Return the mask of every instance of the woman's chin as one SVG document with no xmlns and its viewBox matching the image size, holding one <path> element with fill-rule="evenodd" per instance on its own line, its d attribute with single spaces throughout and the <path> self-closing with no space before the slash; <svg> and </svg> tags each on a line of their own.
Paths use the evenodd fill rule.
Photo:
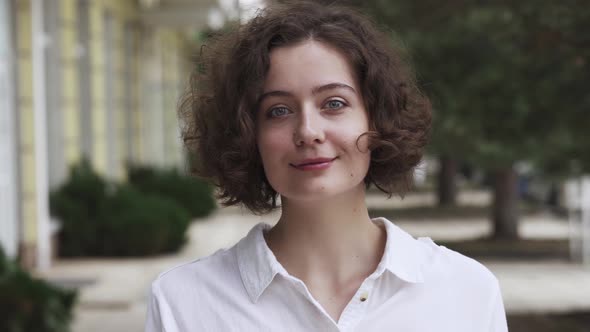
<svg viewBox="0 0 590 332">
<path fill-rule="evenodd" d="M 343 185 L 339 185 L 332 183 L 327 183 L 325 184 L 317 184 L 313 186 L 308 186 L 296 188 L 290 188 L 290 190 L 286 190 L 281 193 L 282 200 L 283 202 L 287 200 L 291 201 L 306 202 L 312 203 L 322 201 L 327 201 L 350 195 L 360 195 L 364 197 L 364 187 L 362 184 L 358 185 L 351 184 Z"/>
</svg>

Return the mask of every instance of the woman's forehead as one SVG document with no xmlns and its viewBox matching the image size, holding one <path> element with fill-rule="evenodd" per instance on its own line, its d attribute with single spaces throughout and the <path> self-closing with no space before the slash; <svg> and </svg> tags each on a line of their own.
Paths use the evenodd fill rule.
<svg viewBox="0 0 590 332">
<path fill-rule="evenodd" d="M 318 41 L 306 41 L 301 43 L 276 48 L 271 51 L 270 56 L 270 67 L 265 79 L 264 88 L 265 93 L 271 90 L 305 89 L 311 91 L 320 87 L 329 84 L 336 83 L 349 86 L 354 90 L 358 91 L 351 65 L 345 55 L 334 47 Z"/>
</svg>

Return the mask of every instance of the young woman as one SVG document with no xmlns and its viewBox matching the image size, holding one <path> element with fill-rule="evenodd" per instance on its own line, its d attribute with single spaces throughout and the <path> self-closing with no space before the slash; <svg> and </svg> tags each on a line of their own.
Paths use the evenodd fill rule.
<svg viewBox="0 0 590 332">
<path fill-rule="evenodd" d="M 281 215 L 275 227 L 260 223 L 233 247 L 162 273 L 153 284 L 145 331 L 450 331 L 454 332 L 507 331 L 504 309 L 497 279 L 482 265 L 453 251 L 436 245 L 428 238 L 415 239 L 384 218 L 370 219 L 365 202 L 366 187 L 374 185 L 385 192 L 403 194 L 422 155 L 431 124 L 430 105 L 417 89 L 410 70 L 384 33 L 378 31 L 368 19 L 351 9 L 300 2 L 267 7 L 248 23 L 202 49 L 204 59 L 193 76 L 193 90 L 186 96 L 184 107 L 185 137 L 198 158 L 198 174 L 215 182 L 226 205 L 242 204 L 255 213 L 264 213 L 280 207 Z"/>
</svg>

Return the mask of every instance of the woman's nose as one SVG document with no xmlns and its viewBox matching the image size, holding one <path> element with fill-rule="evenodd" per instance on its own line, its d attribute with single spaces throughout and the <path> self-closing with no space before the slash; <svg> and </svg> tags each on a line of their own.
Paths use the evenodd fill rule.
<svg viewBox="0 0 590 332">
<path fill-rule="evenodd" d="M 321 117 L 318 110 L 312 109 L 302 111 L 299 115 L 298 121 L 293 134 L 293 140 L 296 146 L 302 146 L 323 143 L 325 139 L 325 135 L 322 126 Z"/>
</svg>

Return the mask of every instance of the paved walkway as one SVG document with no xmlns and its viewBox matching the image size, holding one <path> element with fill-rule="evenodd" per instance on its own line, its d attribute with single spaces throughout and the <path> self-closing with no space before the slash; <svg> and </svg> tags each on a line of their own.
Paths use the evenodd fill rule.
<svg viewBox="0 0 590 332">
<path fill-rule="evenodd" d="M 219 248 L 230 246 L 246 234 L 250 228 L 259 222 L 273 223 L 278 217 L 277 213 L 261 217 L 251 215 L 236 208 L 222 209 L 206 220 L 196 221 L 191 227 L 189 233 L 190 241 L 179 254 L 145 259 L 96 259 L 60 260 L 49 270 L 42 274 L 46 278 L 69 286 L 81 286 L 73 332 L 124 331 L 128 332 L 142 331 L 149 285 L 160 272 L 176 265 L 210 254 Z M 536 262 L 509 262 L 483 261 L 500 280 L 506 307 L 509 312 L 528 312 L 565 311 L 573 309 L 590 309 L 590 268 L 565 262 L 552 261 Z M 412 222 L 396 221 L 398 225 L 416 236 L 431 236 L 435 241 L 465 237 L 475 237 L 489 232 L 487 220 L 477 220 L 435 222 L 431 221 Z M 567 237 L 567 223 L 563 220 L 553 219 L 547 215 L 525 219 L 520 231 L 527 237 Z M 387 203 L 372 195 L 369 200 L 370 206 L 380 206 Z M 428 196 L 410 198 L 406 201 L 419 206 Z M 478 194 L 477 203 L 486 204 L 486 194 Z M 405 204 L 394 201 L 393 206 Z"/>
</svg>

